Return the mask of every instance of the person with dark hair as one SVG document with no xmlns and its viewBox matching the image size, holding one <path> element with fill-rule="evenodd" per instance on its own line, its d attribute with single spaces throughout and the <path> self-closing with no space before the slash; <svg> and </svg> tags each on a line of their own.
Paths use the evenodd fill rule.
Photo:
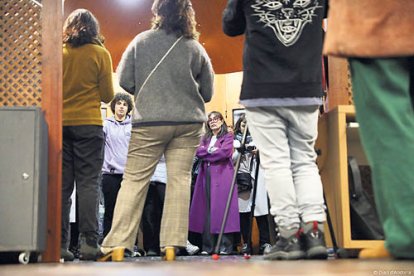
<svg viewBox="0 0 414 276">
<path fill-rule="evenodd" d="M 133 103 L 129 94 L 123 93 L 117 93 L 112 101 L 110 105 L 113 116 L 105 119 L 103 129 L 105 138 L 104 159 L 102 170 L 102 191 L 104 198 L 104 207 L 105 209 L 103 225 L 103 237 L 105 237 L 109 232 L 111 228 L 114 209 L 118 192 L 120 188 L 127 157 L 129 142 L 131 135 L 131 119 L 129 114 L 133 107 Z"/>
<path fill-rule="evenodd" d="M 260 153 L 261 164 L 265 171 L 265 181 L 271 204 L 270 210 L 278 227 L 279 239 L 270 249 L 265 251 L 264 258 L 268 260 L 286 259 L 290 260 L 306 258 L 313 259 L 327 259 L 327 252 L 324 237 L 324 224 L 326 220 L 322 184 L 317 165 L 314 147 L 318 132 L 319 107 L 322 103 L 322 56 L 323 34 L 322 24 L 327 8 L 327 0 L 284 1 L 239 0 L 228 0 L 223 16 L 223 31 L 230 36 L 245 35 L 243 58 L 243 80 L 240 96 L 240 104 L 245 105 L 250 131 Z"/>
<path fill-rule="evenodd" d="M 68 251 L 69 241 L 69 215 L 71 203 L 71 196 L 75 183 L 79 207 L 80 259 L 85 260 L 95 260 L 100 254 L 98 242 L 98 221 L 97 214 L 99 198 L 98 180 L 103 162 L 103 152 L 104 140 L 103 125 L 101 113 L 101 101 L 106 103 L 110 102 L 114 95 L 112 79 L 112 63 L 110 53 L 103 47 L 100 37 L 98 21 L 90 11 L 83 9 L 79 9 L 72 12 L 65 21 L 63 33 L 63 133 L 62 193 L 62 223 L 61 256 L 64 260 L 70 261 L 74 259 L 73 254 Z"/>
<path fill-rule="evenodd" d="M 233 134 L 227 132 L 227 126 L 221 113 L 214 111 L 208 114 L 208 121 L 206 125 L 206 132 L 196 152 L 197 157 L 202 160 L 200 165 L 190 209 L 189 229 L 190 231 L 202 234 L 202 255 L 213 254 L 224 216 L 225 207 L 232 183 L 234 168 L 232 161 L 233 145 Z M 231 201 L 228 216 L 219 250 L 221 254 L 231 254 L 233 250 L 233 237 L 231 233 L 240 231 L 238 206 L 237 199 L 237 189 L 234 189 L 231 197 Z"/>
<path fill-rule="evenodd" d="M 270 247 L 270 238 L 268 216 L 269 212 L 268 199 L 267 193 L 264 181 L 264 172 L 256 160 L 259 153 L 249 132 L 245 114 L 242 114 L 236 123 L 234 130 L 234 141 L 233 146 L 236 149 L 233 154 L 234 163 L 240 155 L 240 164 L 237 173 L 237 184 L 239 185 L 241 181 L 250 181 L 252 189 L 243 190 L 238 189 L 238 207 L 239 205 L 241 235 L 244 242 L 241 249 L 241 254 L 251 254 L 252 251 L 248 243 L 251 238 L 252 232 L 252 223 L 251 218 L 255 218 L 259 231 L 259 254 L 263 254 L 265 249 Z M 255 198 L 253 198 L 254 194 L 253 190 L 255 182 L 256 172 L 257 168 L 259 170 Z M 251 215 L 253 200 L 255 204 L 253 216 Z M 247 131 L 244 143 L 242 145 L 244 131 Z M 239 174 L 243 176 L 247 174 L 247 177 L 239 178 Z"/>
<path fill-rule="evenodd" d="M 362 145 L 372 171 L 372 181 L 376 206 L 385 234 L 385 242 L 377 247 L 363 249 L 359 254 L 359 258 L 381 258 L 414 259 L 414 175 L 413 171 L 414 165 L 414 42 L 412 30 L 414 25 L 414 0 L 364 0 L 354 1 L 338 0 L 331 2 L 328 16 L 329 22 L 324 48 L 325 54 L 348 59 L 351 72 L 353 97 Z"/>
<path fill-rule="evenodd" d="M 166 259 L 175 259 L 175 247 L 186 247 L 188 231 L 188 218 L 190 195 L 190 186 L 192 162 L 203 131 L 203 124 L 206 120 L 205 103 L 211 100 L 213 92 L 213 72 L 210 60 L 205 50 L 197 40 L 195 13 L 189 0 L 155 0 L 151 9 L 154 15 L 152 29 L 138 34 L 128 46 L 123 55 L 117 70 L 120 86 L 135 97 L 135 105 L 132 115 L 132 131 L 126 166 L 117 199 L 111 230 L 102 243 L 102 251 L 107 259 L 116 255 L 124 248 L 132 251 L 137 234 L 151 177 L 162 155 L 164 154 L 167 168 L 167 180 L 164 205 L 161 224 L 160 241 L 161 252 L 166 253 Z"/>
</svg>

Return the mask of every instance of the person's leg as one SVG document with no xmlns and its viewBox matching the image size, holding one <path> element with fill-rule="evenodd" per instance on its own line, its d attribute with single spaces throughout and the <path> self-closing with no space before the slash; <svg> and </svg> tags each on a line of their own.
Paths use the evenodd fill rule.
<svg viewBox="0 0 414 276">
<path fill-rule="evenodd" d="M 155 205 L 156 201 L 156 186 L 155 182 L 150 182 L 144 206 L 142 217 L 143 246 L 148 256 L 155 255 L 159 255 L 159 233 L 156 229 L 156 220 L 159 218 L 155 216 L 158 206 Z"/>
<path fill-rule="evenodd" d="M 160 250 L 160 240 L 161 224 L 164 205 L 165 198 L 166 184 L 164 183 L 156 182 L 155 188 L 154 205 L 155 209 L 154 216 L 154 233 L 156 233 L 155 240 L 155 249 L 156 247 L 158 254 Z"/>
<path fill-rule="evenodd" d="M 63 133 L 62 166 L 62 191 L 61 230 L 61 257 L 68 261 L 73 260 L 74 256 L 68 252 L 70 241 L 70 211 L 72 202 L 71 200 L 71 196 L 74 189 L 74 175 L 73 154 L 73 150 L 72 141 L 70 133 L 70 127 L 63 127 Z"/>
<path fill-rule="evenodd" d="M 392 58 L 388 59 L 350 59 L 354 96 L 354 100 L 357 116 L 357 120 L 360 125 L 360 138 L 372 171 L 374 193 L 378 213 L 382 222 L 386 238 L 385 245 L 388 250 L 394 257 L 403 258 L 414 258 L 414 233 L 413 229 L 414 213 L 414 175 L 412 171 L 414 167 L 414 133 L 413 82 L 413 58 Z M 387 252 L 379 250 L 378 252 Z"/>
<path fill-rule="evenodd" d="M 102 190 L 104 197 L 104 208 L 105 208 L 103 228 L 103 237 L 104 239 L 111 229 L 113 216 L 116 200 L 122 179 L 122 174 L 104 174 L 102 177 Z"/>
<path fill-rule="evenodd" d="M 249 226 L 250 228 L 250 213 L 239 213 L 240 215 L 240 231 L 243 239 L 243 243 L 247 245 L 248 241 L 250 231 Z"/>
<path fill-rule="evenodd" d="M 268 216 L 266 215 L 261 215 L 263 216 L 259 216 L 255 217 L 259 232 L 259 243 L 261 248 L 268 244 L 270 244 L 270 236 L 269 229 Z"/>
<path fill-rule="evenodd" d="M 133 252 L 135 242 L 148 189 L 150 179 L 154 172 L 157 164 L 165 148 L 166 141 L 168 141 L 172 135 L 169 131 L 169 127 L 141 127 L 137 128 L 133 127 L 128 152 L 128 156 L 123 178 L 115 207 L 111 231 L 107 235 L 102 244 L 102 251 L 105 253 L 110 251 L 114 247 L 122 246 Z"/>
<path fill-rule="evenodd" d="M 327 259 L 327 252 L 323 233 L 324 227 L 323 223 L 326 219 L 324 204 L 322 183 L 316 161 L 317 156 L 314 148 L 317 137 L 319 110 L 318 106 L 299 106 L 297 107 L 290 107 L 285 109 L 285 116 L 288 120 L 289 127 L 288 130 L 288 136 L 290 147 L 291 163 L 291 167 L 295 189 L 297 197 L 297 203 L 303 224 L 304 236 L 304 245 L 306 248 L 307 257 L 313 259 Z"/>
<path fill-rule="evenodd" d="M 260 153 L 261 163 L 265 171 L 265 183 L 270 200 L 270 211 L 273 216 L 281 236 L 277 243 L 273 246 L 271 251 L 265 257 L 265 259 L 297 259 L 305 257 L 301 247 L 300 241 L 297 237 L 300 226 L 299 210 L 297 206 L 297 200 L 291 168 L 290 147 L 288 137 L 288 128 L 287 121 L 284 117 L 283 108 L 277 107 L 270 107 L 268 108 L 247 108 L 246 113 L 247 123 L 253 139 L 257 145 Z"/>
<path fill-rule="evenodd" d="M 318 106 L 288 107 L 289 128 L 288 133 L 290 147 L 291 163 L 291 167 L 298 205 L 301 216 L 303 222 L 307 223 L 313 221 L 324 222 L 326 219 L 324 208 L 324 204 L 322 184 L 318 168 L 316 162 L 316 153 L 314 147 L 317 136 L 317 132 L 319 111 Z"/>
<path fill-rule="evenodd" d="M 265 184 L 270 200 L 270 209 L 271 213 L 275 218 L 275 222 L 282 231 L 295 229 L 297 231 L 300 227 L 299 211 L 297 207 L 297 201 L 291 168 L 291 161 L 286 120 L 277 112 L 277 108 L 247 108 L 246 112 L 248 125 L 250 131 L 260 153 L 261 163 L 266 172 L 265 177 Z"/>
<path fill-rule="evenodd" d="M 225 255 L 232 254 L 233 250 L 233 233 L 223 233 L 219 252 L 221 255 Z M 218 235 L 217 236 L 218 238 Z"/>
<path fill-rule="evenodd" d="M 75 137 L 73 144 L 74 157 L 75 175 L 79 207 L 79 222 L 80 244 L 80 259 L 95 259 L 100 253 L 98 243 L 99 234 L 98 231 L 98 215 L 99 193 L 99 185 L 98 180 L 101 172 L 103 161 L 103 156 L 104 136 L 102 126 L 97 126 L 89 125 L 87 126 L 79 126 L 73 127 L 73 134 Z"/>
<path fill-rule="evenodd" d="M 200 138 L 202 134 L 202 124 L 191 124 L 175 126 L 174 136 L 166 146 L 165 155 L 167 170 L 167 180 L 164 205 L 161 224 L 160 243 L 160 247 L 171 246 L 185 247 L 187 243 L 188 231 L 189 208 L 190 196 L 191 172 L 195 152 L 199 144 Z"/>
</svg>

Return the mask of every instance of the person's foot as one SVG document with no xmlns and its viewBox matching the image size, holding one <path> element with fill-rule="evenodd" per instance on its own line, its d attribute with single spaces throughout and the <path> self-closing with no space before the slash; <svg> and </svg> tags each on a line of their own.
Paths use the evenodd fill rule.
<svg viewBox="0 0 414 276">
<path fill-rule="evenodd" d="M 123 261 L 125 256 L 129 257 L 132 251 L 129 250 L 124 247 L 118 246 L 120 247 L 100 247 L 100 257 L 97 258 L 97 261 L 101 262 L 114 261 Z"/>
<path fill-rule="evenodd" d="M 79 260 L 96 260 L 103 255 L 99 245 L 98 244 L 98 240 L 96 235 L 91 233 L 81 233 L 80 236 Z"/>
<path fill-rule="evenodd" d="M 69 251 L 74 255 L 75 259 L 79 259 L 79 250 L 78 246 L 72 246 L 74 247 L 69 247 Z"/>
<path fill-rule="evenodd" d="M 309 259 L 327 259 L 328 255 L 324 237 L 324 233 L 319 229 L 323 229 L 323 225 L 318 225 L 320 224 L 316 221 L 308 223 L 308 227 L 306 227 L 303 235 L 304 244 L 306 249 L 306 257 Z M 306 229 L 306 228 L 310 227 L 310 229 Z"/>
<path fill-rule="evenodd" d="M 74 259 L 74 255 L 71 251 L 67 250 L 69 249 L 61 248 L 60 253 L 61 259 L 63 259 L 65 261 L 73 261 Z"/>
<path fill-rule="evenodd" d="M 267 243 L 265 243 L 261 245 L 259 249 L 259 255 L 263 255 L 265 250 L 268 248 L 270 248 L 267 250 L 270 250 L 271 244 Z"/>
<path fill-rule="evenodd" d="M 145 256 L 151 257 L 158 256 L 160 255 L 155 251 L 156 250 L 150 249 L 146 252 Z"/>
<path fill-rule="evenodd" d="M 166 246 L 161 248 L 160 253 L 162 257 L 163 260 L 168 261 L 174 261 L 179 252 L 179 248 L 174 246 Z"/>
<path fill-rule="evenodd" d="M 244 243 L 240 251 L 240 252 L 242 255 L 247 254 L 251 253 L 250 252 L 250 249 L 247 243 Z"/>
<path fill-rule="evenodd" d="M 192 256 L 193 255 L 197 254 L 200 250 L 201 249 L 197 246 L 192 244 L 187 240 L 186 250 L 188 254 Z"/>
<path fill-rule="evenodd" d="M 388 258 L 392 258 L 392 256 L 387 249 L 386 249 L 384 244 L 381 244 L 383 245 L 374 248 L 370 248 L 362 249 L 359 254 L 359 258 L 362 259 L 373 259 Z"/>
<path fill-rule="evenodd" d="M 302 248 L 300 237 L 300 231 L 297 231 L 296 233 L 286 238 L 280 235 L 275 245 L 269 247 L 264 250 L 264 260 L 292 260 L 303 259 L 306 255 Z"/>
</svg>

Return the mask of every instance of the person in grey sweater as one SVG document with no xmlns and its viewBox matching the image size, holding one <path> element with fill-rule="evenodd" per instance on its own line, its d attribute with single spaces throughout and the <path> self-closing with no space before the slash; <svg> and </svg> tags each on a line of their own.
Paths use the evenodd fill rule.
<svg viewBox="0 0 414 276">
<path fill-rule="evenodd" d="M 161 225 L 160 242 L 161 252 L 166 247 L 185 247 L 187 243 L 190 191 L 190 183 L 192 162 L 201 137 L 203 124 L 207 120 L 204 103 L 210 101 L 213 93 L 213 69 L 209 58 L 205 50 L 197 40 L 196 24 L 194 11 L 189 0 L 155 0 L 151 9 L 154 15 L 151 29 L 136 36 L 126 49 L 117 70 L 120 86 L 135 97 L 135 104 L 132 117 L 132 132 L 124 176 L 118 196 L 111 230 L 103 242 L 101 250 L 105 255 L 102 259 L 108 259 L 124 248 L 132 251 L 139 225 L 150 180 L 161 156 L 165 155 L 167 170 L 167 187 Z"/>
</svg>

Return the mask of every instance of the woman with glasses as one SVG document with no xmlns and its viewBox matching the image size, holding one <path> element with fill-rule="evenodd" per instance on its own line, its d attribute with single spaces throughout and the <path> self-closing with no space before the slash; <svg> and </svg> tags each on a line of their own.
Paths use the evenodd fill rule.
<svg viewBox="0 0 414 276">
<path fill-rule="evenodd" d="M 208 121 L 206 125 L 206 133 L 202 139 L 196 154 L 202 161 L 197 178 L 193 197 L 190 210 L 189 229 L 190 231 L 202 234 L 202 254 L 208 255 L 213 253 L 219 232 L 220 232 L 227 200 L 229 194 L 234 171 L 232 160 L 233 146 L 233 134 L 227 132 L 227 126 L 222 115 L 218 111 L 213 111 L 208 116 Z M 239 217 L 237 195 L 237 189 L 233 189 L 229 212 L 219 250 L 219 254 L 231 254 L 233 249 L 233 242 L 232 233 L 240 231 Z"/>
</svg>

